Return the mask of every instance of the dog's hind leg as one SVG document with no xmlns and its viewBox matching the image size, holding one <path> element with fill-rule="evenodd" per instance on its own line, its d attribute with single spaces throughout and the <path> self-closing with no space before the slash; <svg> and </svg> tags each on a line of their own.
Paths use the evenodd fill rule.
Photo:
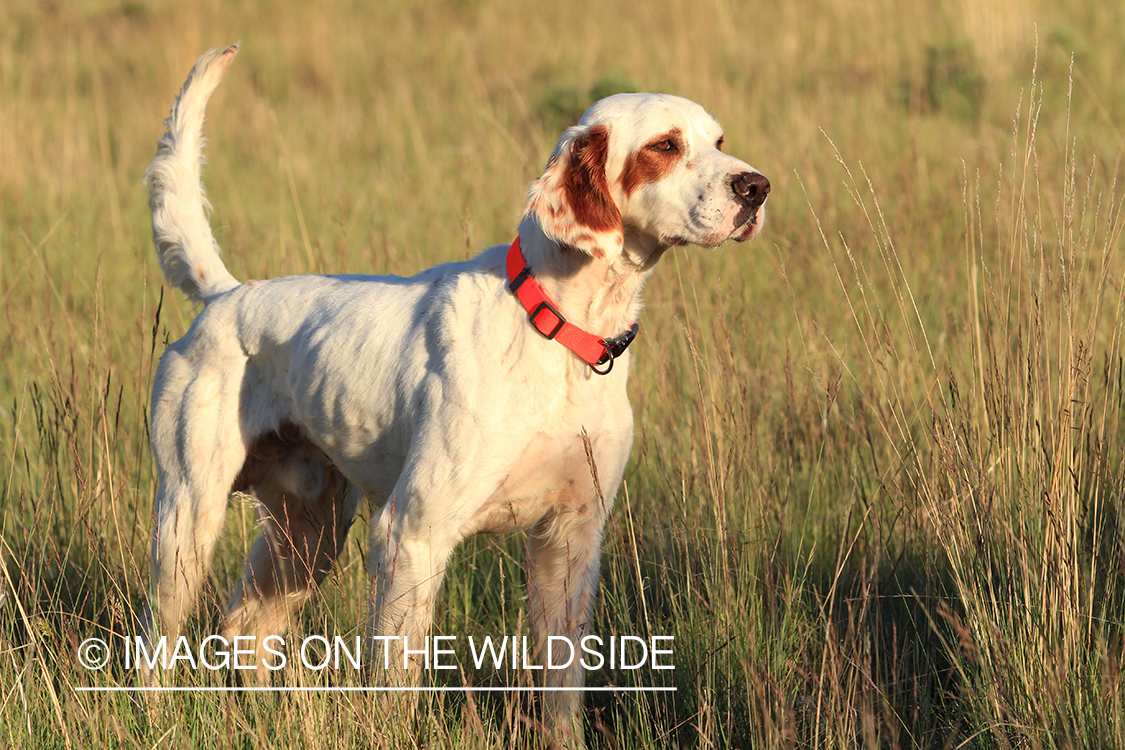
<svg viewBox="0 0 1125 750">
<path fill-rule="evenodd" d="M 243 578 L 229 598 L 222 628 L 228 640 L 236 636 L 254 636 L 259 669 L 269 665 L 266 638 L 286 632 L 292 618 L 326 576 L 341 553 L 361 494 L 347 482 L 328 458 L 302 435 L 296 425 L 288 424 L 255 442 L 235 486 L 239 490 L 254 488 L 264 531 L 251 548 Z"/>
<path fill-rule="evenodd" d="M 179 341 L 166 351 L 157 373 L 152 408 L 152 441 L 160 484 L 155 503 L 155 527 L 152 545 L 152 576 L 149 601 L 150 611 L 144 630 L 151 644 L 153 636 L 167 635 L 170 641 L 179 635 L 184 620 L 191 613 L 210 563 L 225 517 L 229 493 L 246 455 L 239 419 L 239 391 L 243 369 L 236 359 L 226 358 L 222 369 L 199 362 Z"/>
</svg>

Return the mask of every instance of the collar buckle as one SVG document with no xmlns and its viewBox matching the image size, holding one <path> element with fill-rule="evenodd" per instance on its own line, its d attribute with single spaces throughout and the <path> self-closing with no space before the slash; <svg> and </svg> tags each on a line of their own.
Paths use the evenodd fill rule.
<svg viewBox="0 0 1125 750">
<path fill-rule="evenodd" d="M 605 348 L 605 352 L 596 363 L 588 363 L 595 373 L 603 375 L 608 374 L 612 369 L 614 360 L 622 354 L 637 335 L 640 326 L 634 322 L 622 336 L 612 339 L 602 339 L 601 342 Z M 606 364 L 605 370 L 599 370 L 598 365 Z"/>
<path fill-rule="evenodd" d="M 622 336 L 612 339 L 603 339 L 602 342 L 606 348 L 606 353 L 597 364 L 602 364 L 607 358 L 611 360 L 620 356 L 632 342 L 636 336 L 639 330 L 639 325 L 633 322 Z"/>
<path fill-rule="evenodd" d="M 558 333 L 563 329 L 567 322 L 561 313 L 553 306 L 549 300 L 544 299 L 529 314 L 529 319 L 538 332 L 546 338 L 550 340 L 555 338 Z M 541 326 L 539 320 L 539 315 L 544 312 L 548 312 L 556 317 L 557 323 L 554 328 L 548 331 Z"/>
</svg>

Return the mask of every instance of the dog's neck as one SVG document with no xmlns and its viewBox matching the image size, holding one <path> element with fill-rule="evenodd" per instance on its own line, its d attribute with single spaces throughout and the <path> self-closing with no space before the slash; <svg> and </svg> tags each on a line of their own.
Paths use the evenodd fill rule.
<svg viewBox="0 0 1125 750">
<path fill-rule="evenodd" d="M 519 235 L 524 256 L 535 278 L 567 320 L 594 335 L 605 338 L 619 337 L 632 323 L 637 322 L 643 304 L 641 292 L 657 261 L 668 246 L 648 237 L 626 230 L 624 236 L 624 250 L 611 263 L 574 248 L 563 246 L 546 236 L 534 216 L 525 216 L 519 227 Z"/>
</svg>

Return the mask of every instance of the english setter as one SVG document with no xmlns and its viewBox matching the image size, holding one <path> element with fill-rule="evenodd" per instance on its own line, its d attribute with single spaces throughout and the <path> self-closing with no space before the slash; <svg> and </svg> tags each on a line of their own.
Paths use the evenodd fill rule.
<svg viewBox="0 0 1125 750">
<path fill-rule="evenodd" d="M 427 634 L 447 562 L 458 543 L 471 534 L 528 529 L 528 612 L 540 648 L 551 634 L 577 640 L 588 631 L 597 584 L 602 533 L 632 445 L 633 417 L 627 396 L 628 344 L 635 332 L 644 283 L 668 247 L 692 243 L 713 248 L 728 239 L 745 241 L 760 233 L 770 184 L 755 168 L 722 152 L 723 129 L 700 105 L 672 95 L 620 94 L 597 102 L 562 136 L 542 175 L 532 184 L 516 242 L 412 276 L 297 276 L 241 283 L 225 268 L 210 229 L 201 181 L 202 126 L 207 102 L 238 50 L 234 46 L 202 55 L 177 97 L 147 175 L 154 240 L 166 280 L 205 306 L 184 337 L 167 347 L 156 373 L 151 408 L 151 438 L 158 476 L 146 636 L 178 636 L 207 572 L 232 491 L 252 491 L 259 502 L 263 531 L 249 552 L 244 577 L 229 599 L 223 618 L 224 634 L 258 637 L 281 633 L 337 559 L 361 497 L 373 504 L 368 561 L 374 582 L 367 634 L 405 636 L 415 645 Z M 545 716 L 556 733 L 580 732 L 580 692 L 545 691 Z M 585 673 L 575 665 L 545 673 L 544 688 L 583 686 Z M 395 641 L 390 672 L 378 671 L 375 678 L 416 682 L 419 669 L 402 666 L 402 641 Z"/>
</svg>

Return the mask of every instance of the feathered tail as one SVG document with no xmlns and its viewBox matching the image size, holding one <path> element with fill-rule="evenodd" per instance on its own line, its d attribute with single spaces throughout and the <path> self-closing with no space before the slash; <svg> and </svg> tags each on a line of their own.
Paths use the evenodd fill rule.
<svg viewBox="0 0 1125 750">
<path fill-rule="evenodd" d="M 170 116 L 164 121 L 168 132 L 159 140 L 156 156 L 146 171 L 145 179 L 149 186 L 149 203 L 152 215 L 154 241 L 164 275 L 170 285 L 180 288 L 188 297 L 205 302 L 239 285 L 223 263 L 208 220 L 210 208 L 204 193 L 201 177 L 203 139 L 202 128 L 207 102 L 239 50 L 236 44 L 222 50 L 210 49 L 198 59 L 175 101 Z"/>
</svg>

